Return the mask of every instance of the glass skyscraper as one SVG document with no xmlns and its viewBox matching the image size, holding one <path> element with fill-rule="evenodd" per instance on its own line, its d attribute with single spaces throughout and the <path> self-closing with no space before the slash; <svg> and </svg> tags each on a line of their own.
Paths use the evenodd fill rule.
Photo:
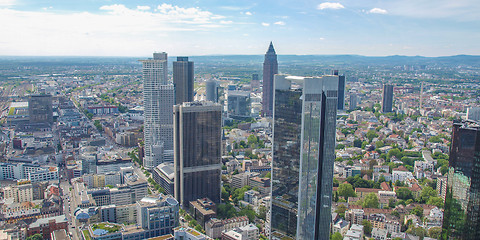
<svg viewBox="0 0 480 240">
<path fill-rule="evenodd" d="M 272 180 L 271 233 L 272 239 L 328 239 L 330 230 L 334 156 L 336 119 L 338 100 L 338 76 L 306 77 L 297 77 L 281 75 L 275 75 L 274 108 Z"/>
<path fill-rule="evenodd" d="M 393 102 L 394 90 L 394 86 L 392 85 L 385 84 L 383 85 L 382 100 L 382 112 L 386 113 L 388 112 L 392 112 L 393 110 Z"/>
<path fill-rule="evenodd" d="M 274 49 L 272 41 L 269 46 L 269 47 L 265 55 L 263 66 L 263 84 L 262 89 L 263 93 L 262 102 L 262 116 L 272 117 L 273 99 L 274 75 L 278 73 L 278 68 L 277 55 Z"/>
<path fill-rule="evenodd" d="M 479 239 L 480 233 L 480 126 L 478 122 L 458 122 L 453 124 L 452 140 L 450 152 L 448 177 L 447 184 L 447 189 L 444 207 L 444 216 L 441 239 L 462 239 L 467 240 Z"/>
</svg>

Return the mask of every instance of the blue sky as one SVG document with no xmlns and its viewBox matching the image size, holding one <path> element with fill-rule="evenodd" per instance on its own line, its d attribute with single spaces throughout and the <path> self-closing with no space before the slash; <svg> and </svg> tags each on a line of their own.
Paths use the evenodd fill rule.
<svg viewBox="0 0 480 240">
<path fill-rule="evenodd" d="M 211 0 L 201 1 L 138 1 L 116 0 L 0 0 L 0 55 L 30 55 L 49 56 L 53 55 L 84 56 L 148 56 L 155 51 L 165 51 L 172 55 L 263 54 L 272 40 L 278 54 L 357 54 L 371 56 L 402 55 L 443 56 L 461 54 L 480 55 L 480 2 L 476 0 L 341 0 L 317 1 L 311 0 L 215 1 Z"/>
</svg>

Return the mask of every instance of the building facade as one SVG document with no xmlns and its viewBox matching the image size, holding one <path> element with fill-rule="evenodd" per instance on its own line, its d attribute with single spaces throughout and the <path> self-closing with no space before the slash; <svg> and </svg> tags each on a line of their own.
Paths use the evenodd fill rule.
<svg viewBox="0 0 480 240">
<path fill-rule="evenodd" d="M 143 73 L 144 87 L 143 92 L 144 102 L 144 141 L 145 145 L 144 167 L 149 170 L 153 170 L 153 168 L 161 163 L 165 160 L 167 153 L 173 151 L 173 118 L 172 111 L 175 99 L 174 88 L 173 84 L 168 84 L 167 71 L 167 53 L 153 53 L 154 59 L 142 60 L 143 68 Z"/>
<path fill-rule="evenodd" d="M 173 81 L 175 88 L 175 104 L 180 104 L 184 102 L 192 102 L 194 95 L 194 62 L 188 61 L 188 57 L 177 57 L 177 61 L 173 61 Z"/>
<path fill-rule="evenodd" d="M 263 87 L 262 110 L 262 116 L 272 117 L 273 113 L 273 109 L 274 81 L 274 75 L 278 73 L 278 67 L 277 56 L 271 41 L 269 47 L 265 55 L 263 66 Z"/>
<path fill-rule="evenodd" d="M 53 123 L 52 95 L 31 95 L 28 99 L 28 109 L 30 121 L 30 123 Z"/>
<path fill-rule="evenodd" d="M 218 83 L 214 80 L 207 80 L 206 83 L 206 100 L 209 101 L 214 102 L 218 102 Z"/>
<path fill-rule="evenodd" d="M 480 234 L 480 132 L 480 127 L 478 123 L 466 122 L 457 122 L 453 124 L 452 139 L 449 162 L 449 166 L 446 195 L 445 200 L 445 208 L 441 239 L 477 239 Z"/>
<path fill-rule="evenodd" d="M 338 103 L 338 76 L 308 77 L 291 77 L 283 75 L 275 75 L 275 92 L 273 138 L 272 187 L 271 228 L 273 239 L 285 237 L 300 239 L 329 239 L 331 216 L 331 199 L 332 193 L 336 118 Z"/>
<path fill-rule="evenodd" d="M 383 85 L 382 100 L 382 112 L 386 113 L 388 112 L 392 112 L 393 110 L 393 102 L 394 90 L 394 86 L 392 85 L 385 84 Z"/>
<path fill-rule="evenodd" d="M 189 202 L 197 199 L 206 197 L 210 199 L 215 203 L 220 203 L 221 165 L 221 121 L 222 107 L 218 104 L 210 102 L 193 102 L 176 105 L 174 109 L 175 153 L 174 169 L 175 173 L 175 197 L 183 206 L 188 207 Z"/>
</svg>

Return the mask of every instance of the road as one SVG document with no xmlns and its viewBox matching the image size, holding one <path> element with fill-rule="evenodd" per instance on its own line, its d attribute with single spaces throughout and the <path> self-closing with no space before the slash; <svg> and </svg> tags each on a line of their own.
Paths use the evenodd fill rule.
<svg viewBox="0 0 480 240">
<path fill-rule="evenodd" d="M 62 189 L 63 197 L 62 195 L 64 206 L 64 213 L 66 216 L 69 223 L 67 231 L 72 234 L 73 240 L 81 240 L 83 239 L 79 233 L 80 232 L 76 231 L 77 227 L 75 223 L 74 216 L 72 216 L 73 213 L 75 209 L 74 208 L 70 201 L 71 201 L 73 194 L 74 193 L 70 191 L 71 185 L 68 181 L 62 180 L 60 180 L 60 186 Z"/>
</svg>

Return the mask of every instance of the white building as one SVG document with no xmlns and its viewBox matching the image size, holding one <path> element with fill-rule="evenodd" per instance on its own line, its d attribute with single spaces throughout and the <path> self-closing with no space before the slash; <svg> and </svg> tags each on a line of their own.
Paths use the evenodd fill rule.
<svg viewBox="0 0 480 240">
<path fill-rule="evenodd" d="M 466 116 L 468 120 L 470 120 L 479 121 L 480 119 L 480 107 L 471 107 L 467 109 L 467 116 Z"/>
<path fill-rule="evenodd" d="M 402 182 L 407 180 L 414 179 L 414 177 L 412 173 L 407 171 L 394 171 L 396 170 L 392 171 L 392 181 L 395 182 L 398 180 L 398 181 Z"/>
<path fill-rule="evenodd" d="M 143 67 L 143 75 L 144 85 L 143 89 L 144 105 L 144 132 L 145 150 L 144 164 L 145 168 L 153 170 L 158 165 L 164 161 L 167 156 L 173 154 L 173 116 L 172 112 L 175 99 L 174 92 L 174 86 L 168 83 L 167 73 L 168 69 L 167 64 L 167 53 L 153 53 L 153 59 L 141 60 Z"/>
</svg>

